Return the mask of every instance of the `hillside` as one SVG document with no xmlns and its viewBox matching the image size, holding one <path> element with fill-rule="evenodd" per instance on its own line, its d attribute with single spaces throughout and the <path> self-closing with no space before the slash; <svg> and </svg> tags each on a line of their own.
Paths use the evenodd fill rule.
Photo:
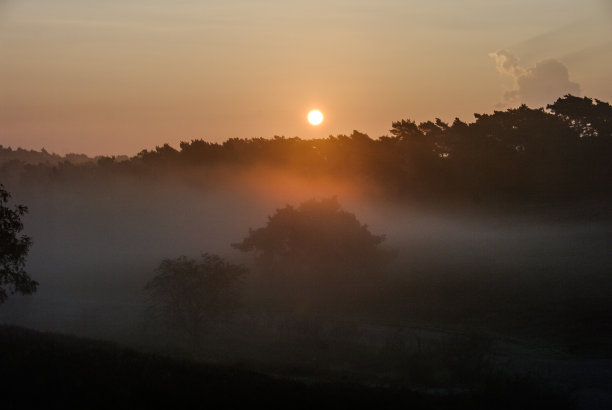
<svg viewBox="0 0 612 410">
<path fill-rule="evenodd" d="M 33 331 L 18 327 L 0 326 L 0 359 L 3 369 L 3 381 L 0 385 L 4 409 L 31 408 L 241 408 L 257 406 L 261 408 L 377 408 L 425 408 L 436 409 L 459 408 L 537 408 L 544 403 L 554 404 L 557 409 L 570 408 L 569 400 L 522 380 L 505 380 L 503 384 L 493 378 L 490 385 L 480 392 L 432 391 L 428 393 L 416 392 L 396 387 L 368 386 L 329 381 L 321 382 L 288 380 L 256 373 L 237 367 L 225 367 L 176 359 L 149 353 L 141 353 L 115 344 L 70 336 Z"/>
</svg>

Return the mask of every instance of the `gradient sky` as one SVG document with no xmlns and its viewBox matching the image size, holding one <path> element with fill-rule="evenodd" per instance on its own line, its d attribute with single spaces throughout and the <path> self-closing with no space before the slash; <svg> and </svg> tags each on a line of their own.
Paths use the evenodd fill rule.
<svg viewBox="0 0 612 410">
<path fill-rule="evenodd" d="M 386 134 L 392 121 L 407 118 L 421 121 L 438 117 L 451 122 L 455 116 L 471 122 L 473 112 L 486 112 L 519 104 L 542 105 L 569 91 L 612 102 L 612 1 L 597 0 L 376 0 L 321 0 L 299 1 L 273 0 L 52 0 L 0 0 L 0 144 L 60 153 L 133 154 L 167 142 L 176 147 L 179 141 L 200 138 L 219 142 L 231 137 L 270 137 L 274 135 L 320 137 L 359 130 L 375 137 Z M 306 115 L 310 108 L 319 108 L 327 118 L 318 128 L 307 124 Z"/>
</svg>

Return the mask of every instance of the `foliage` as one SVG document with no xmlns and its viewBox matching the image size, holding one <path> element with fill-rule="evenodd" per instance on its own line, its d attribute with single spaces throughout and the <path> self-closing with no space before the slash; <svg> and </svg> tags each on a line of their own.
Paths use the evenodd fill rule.
<svg viewBox="0 0 612 410">
<path fill-rule="evenodd" d="M 351 272 L 351 274 L 381 265 L 389 255 L 378 247 L 384 240 L 384 236 L 372 234 L 366 225 L 361 224 L 353 214 L 343 210 L 335 197 L 327 199 L 306 201 L 296 208 L 290 205 L 278 210 L 269 218 L 265 227 L 250 231 L 244 240 L 231 246 L 245 252 L 254 252 L 259 265 L 268 271 L 292 270 L 294 274 L 302 273 L 309 276 L 324 275 L 337 275 L 343 272 Z"/>
<path fill-rule="evenodd" d="M 129 160 L 106 159 L 70 167 L 65 163 L 21 166 L 22 172 L 34 178 L 62 178 L 68 176 L 83 178 L 88 175 L 103 178 L 116 173 L 130 173 L 140 177 L 182 174 L 191 179 L 196 169 L 197 175 L 207 175 L 205 183 L 214 182 L 220 174 L 207 171 L 213 168 L 242 171 L 262 166 L 286 174 L 310 178 L 329 178 L 365 189 L 365 193 L 414 201 L 438 202 L 453 200 L 494 204 L 529 203 L 565 203 L 596 199 L 609 199 L 612 195 L 612 107 L 607 102 L 568 95 L 543 108 L 518 107 L 486 114 L 475 114 L 475 121 L 468 123 L 456 119 L 450 125 L 439 119 L 418 123 L 406 118 L 393 122 L 389 134 L 375 139 L 357 131 L 350 134 L 318 139 L 287 138 L 283 137 L 242 139 L 232 138 L 220 144 L 199 140 L 181 143 L 178 150 L 166 144 L 149 151 L 145 150 Z M 19 166 L 17 152 L 7 151 L 0 170 L 8 175 Z"/>
<path fill-rule="evenodd" d="M 591 137 L 612 138 L 612 107 L 609 103 L 586 97 L 582 98 L 570 95 L 568 95 L 563 98 L 559 98 L 555 103 L 547 105 L 548 109 L 565 120 L 571 127 L 579 132 L 582 137 Z"/>
<path fill-rule="evenodd" d="M 145 289 L 150 292 L 152 300 L 152 309 L 156 316 L 164 321 L 168 327 L 176 330 L 186 335 L 198 346 L 206 326 L 212 318 L 231 311 L 233 300 L 233 291 L 238 279 L 247 272 L 242 266 L 231 264 L 217 255 L 203 254 L 200 261 L 183 256 L 173 259 L 163 259 L 157 269 L 158 274 L 146 284 Z"/>
<path fill-rule="evenodd" d="M 36 291 L 38 283 L 30 278 L 25 269 L 25 260 L 32 242 L 29 236 L 23 235 L 19 235 L 23 228 L 23 224 L 21 219 L 27 212 L 27 207 L 21 205 L 17 205 L 12 209 L 7 206 L 10 195 L 0 183 L 0 303 L 2 303 L 8 298 L 8 291 L 12 294 L 16 292 L 24 294 L 30 294 Z"/>
<path fill-rule="evenodd" d="M 457 119 L 450 125 L 438 119 L 418 124 L 408 118 L 393 122 L 388 136 L 372 139 L 360 132 L 323 139 L 307 140 L 286 137 L 243 139 L 233 138 L 220 145 L 199 140 L 181 143 L 179 152 L 166 146 L 139 154 L 138 162 L 170 166 L 225 164 L 244 167 L 263 164 L 301 175 L 331 177 L 371 183 L 388 195 L 417 199 L 461 198 L 488 202 L 563 201 L 612 196 L 610 181 L 612 174 L 612 107 L 603 101 L 566 95 L 544 109 L 522 106 L 488 114 L 475 114 L 475 121 L 469 124 Z"/>
</svg>

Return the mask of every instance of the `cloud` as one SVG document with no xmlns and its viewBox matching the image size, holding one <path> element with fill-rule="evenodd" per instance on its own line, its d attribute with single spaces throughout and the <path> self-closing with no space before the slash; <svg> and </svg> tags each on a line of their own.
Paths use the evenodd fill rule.
<svg viewBox="0 0 612 410">
<path fill-rule="evenodd" d="M 500 50 L 494 53 L 491 53 L 488 55 L 495 59 L 496 65 L 497 70 L 501 73 L 511 75 L 515 77 L 524 73 L 524 70 L 520 67 L 519 62 L 520 60 L 509 52 L 510 51 L 503 49 L 505 50 Z"/>
<path fill-rule="evenodd" d="M 504 93 L 504 105 L 513 105 L 519 103 L 524 103 L 531 106 L 543 106 L 566 94 L 580 95 L 580 84 L 570 81 L 568 69 L 561 61 L 554 59 L 548 59 L 537 62 L 533 67 L 521 67 L 519 59 L 505 49 L 489 54 L 495 61 L 497 70 L 501 73 L 514 78 L 514 88 Z"/>
</svg>

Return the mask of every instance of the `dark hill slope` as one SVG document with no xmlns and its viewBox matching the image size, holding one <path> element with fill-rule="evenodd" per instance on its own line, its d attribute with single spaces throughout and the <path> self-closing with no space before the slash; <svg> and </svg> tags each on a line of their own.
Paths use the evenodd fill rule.
<svg viewBox="0 0 612 410">
<path fill-rule="evenodd" d="M 110 408 L 114 409 L 133 408 L 218 408 L 227 409 L 256 407 L 261 408 L 305 409 L 406 408 L 445 409 L 454 408 L 539 408 L 543 403 L 554 404 L 554 408 L 567 408 L 567 402 L 524 383 L 518 382 L 494 384 L 490 389 L 472 394 L 464 392 L 454 395 L 447 392 L 428 394 L 393 388 L 371 387 L 342 383 L 308 383 L 276 378 L 239 369 L 178 360 L 162 356 L 138 352 L 112 343 L 56 334 L 44 333 L 11 326 L 0 326 L 0 359 L 1 367 L 0 394 L 2 398 L 2 409 L 29 408 Z"/>
</svg>

